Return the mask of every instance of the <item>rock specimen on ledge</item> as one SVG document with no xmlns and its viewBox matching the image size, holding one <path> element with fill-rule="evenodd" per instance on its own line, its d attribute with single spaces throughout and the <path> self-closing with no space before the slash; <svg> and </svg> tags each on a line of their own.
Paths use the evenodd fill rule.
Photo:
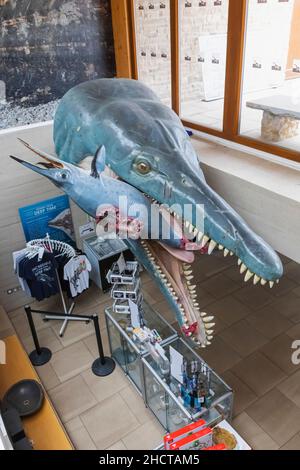
<svg viewBox="0 0 300 470">
<path fill-rule="evenodd" d="M 291 117 L 285 116 L 281 116 L 275 115 L 267 111 L 264 111 L 263 115 L 261 131 L 262 139 L 273 142 L 277 142 L 293 137 L 297 136 L 299 133 L 299 121 Z"/>
</svg>

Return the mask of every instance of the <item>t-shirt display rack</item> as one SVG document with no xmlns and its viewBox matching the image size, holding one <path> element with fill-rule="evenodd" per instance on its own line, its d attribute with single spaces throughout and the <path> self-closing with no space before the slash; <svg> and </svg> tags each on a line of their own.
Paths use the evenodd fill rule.
<svg viewBox="0 0 300 470">
<path fill-rule="evenodd" d="M 50 238 L 48 233 L 45 238 L 41 239 L 36 239 L 32 240 L 27 243 L 26 248 L 32 251 L 38 251 L 40 248 L 48 250 L 51 253 L 63 254 L 69 257 L 70 259 L 75 257 L 76 253 L 75 249 L 68 244 L 62 241 L 54 240 Z M 69 316 L 73 312 L 75 305 L 75 301 L 72 302 L 68 309 L 64 296 L 60 280 L 57 269 L 55 269 L 59 291 L 63 307 L 64 314 Z M 63 337 L 69 320 L 66 318 L 64 320 L 61 328 L 59 334 L 60 337 Z M 46 321 L 55 320 L 59 319 L 52 316 L 47 315 L 46 310 L 44 320 Z"/>
<path fill-rule="evenodd" d="M 99 377 L 103 377 L 111 374 L 115 368 L 115 363 L 113 359 L 104 355 L 103 347 L 99 323 L 99 319 L 97 314 L 89 315 L 73 315 L 72 312 L 76 303 L 74 301 L 68 310 L 65 300 L 57 269 L 55 269 L 57 280 L 64 310 L 64 312 L 60 313 L 41 310 L 33 309 L 28 305 L 24 307 L 31 332 L 35 348 L 29 355 L 31 362 L 34 366 L 41 366 L 49 362 L 52 356 L 51 350 L 40 345 L 32 314 L 44 315 L 44 321 L 55 320 L 63 320 L 63 325 L 60 331 L 60 336 L 62 336 L 69 321 L 85 322 L 87 324 L 93 321 L 95 332 L 99 357 L 94 360 L 91 368 L 93 373 Z M 50 239 L 48 233 L 45 238 L 33 240 L 27 243 L 26 248 L 35 255 L 40 255 L 44 253 L 39 251 L 45 249 L 52 254 L 57 253 L 66 255 L 73 259 L 76 255 L 76 251 L 71 246 L 64 242 Z"/>
</svg>

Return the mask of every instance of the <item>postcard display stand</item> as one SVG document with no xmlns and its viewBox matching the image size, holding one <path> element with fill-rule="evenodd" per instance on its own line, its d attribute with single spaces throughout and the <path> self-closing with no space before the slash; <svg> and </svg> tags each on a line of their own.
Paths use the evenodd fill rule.
<svg viewBox="0 0 300 470">
<path fill-rule="evenodd" d="M 90 278 L 101 290 L 105 292 L 109 290 L 110 286 L 106 278 L 106 276 L 113 262 L 117 260 L 122 252 L 126 260 L 130 260 L 134 258 L 123 241 L 119 239 L 101 239 L 98 237 L 94 236 L 83 240 L 83 249 L 91 264 L 92 270 L 90 274 Z"/>
<path fill-rule="evenodd" d="M 114 306 L 105 309 L 105 315 L 111 355 L 143 397 L 146 406 L 150 409 L 167 432 L 172 432 L 202 417 L 210 425 L 216 424 L 224 419 L 231 420 L 233 403 L 233 393 L 231 389 L 205 362 L 188 344 L 179 337 L 176 331 L 165 319 L 143 300 L 139 290 L 140 286 L 140 281 L 138 277 L 138 270 L 133 263 L 127 263 L 127 279 L 119 279 L 117 269 L 113 266 L 108 275 L 110 282 L 114 284 L 112 291 Z M 181 375 L 182 369 L 181 360 L 192 365 L 197 372 L 197 379 L 204 383 L 206 388 L 205 401 L 201 406 L 195 407 L 184 396 Z M 132 315 L 126 301 L 131 298 L 136 303 L 140 316 L 141 328 L 145 329 L 159 339 L 158 347 L 161 355 L 154 354 L 151 336 L 145 342 L 139 338 L 132 323 Z M 133 275 L 130 277 L 130 268 Z"/>
<path fill-rule="evenodd" d="M 144 391 L 141 358 L 149 353 L 149 343 L 140 341 L 133 325 L 134 320 L 139 324 L 134 326 L 139 326 L 147 330 L 155 343 L 159 335 L 160 346 L 177 337 L 176 331 L 158 314 L 149 306 L 144 302 L 140 290 L 139 266 L 136 262 L 127 261 L 124 266 L 124 270 L 120 269 L 119 261 L 114 263 L 107 276 L 108 281 L 113 285 L 111 292 L 114 307 L 106 308 L 105 312 L 110 348 L 112 356 L 135 386 L 142 395 Z M 137 308 L 135 310 L 138 318 L 133 319 L 133 314 L 130 308 L 131 300 Z"/>
</svg>

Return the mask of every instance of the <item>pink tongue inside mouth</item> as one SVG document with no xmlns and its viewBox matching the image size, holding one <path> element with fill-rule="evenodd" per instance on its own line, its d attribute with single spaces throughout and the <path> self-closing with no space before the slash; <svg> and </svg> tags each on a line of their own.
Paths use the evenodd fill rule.
<svg viewBox="0 0 300 470">
<path fill-rule="evenodd" d="M 195 258 L 194 252 L 177 249 L 171 247 L 161 242 L 158 243 L 168 252 L 174 257 L 181 261 L 186 263 L 191 264 L 194 262 Z"/>
</svg>

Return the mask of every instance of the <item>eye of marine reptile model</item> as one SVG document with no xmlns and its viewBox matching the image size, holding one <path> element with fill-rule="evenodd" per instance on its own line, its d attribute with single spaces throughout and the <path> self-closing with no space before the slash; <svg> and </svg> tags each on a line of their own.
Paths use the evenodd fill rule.
<svg viewBox="0 0 300 470">
<path fill-rule="evenodd" d="M 61 160 L 78 165 L 88 156 L 94 155 L 102 145 L 106 150 L 106 165 L 124 182 L 137 192 L 133 197 L 143 196 L 171 214 L 172 224 L 179 220 L 185 205 L 204 207 L 204 220 L 199 225 L 195 210 L 184 216 L 184 226 L 196 243 L 210 254 L 216 249 L 223 250 L 224 256 L 235 255 L 241 272 L 245 277 L 245 281 L 253 280 L 254 284 L 268 284 L 272 287 L 279 280 L 283 272 L 282 264 L 277 254 L 263 239 L 253 232 L 243 219 L 207 184 L 199 164 L 197 155 L 178 116 L 160 101 L 150 89 L 138 81 L 122 79 L 102 79 L 84 83 L 71 89 L 61 100 L 54 121 L 54 141 L 57 154 Z M 173 246 L 162 240 L 147 239 L 143 240 L 125 240 L 128 246 L 154 279 L 171 306 L 183 332 L 203 347 L 210 344 L 213 336 L 214 318 L 201 311 L 201 298 L 197 300 L 196 287 L 193 283 L 192 267 L 194 260 L 194 243 L 184 243 L 180 246 Z M 91 179 L 86 182 L 88 191 L 92 184 Z"/>
<path fill-rule="evenodd" d="M 146 161 L 139 160 L 134 163 L 134 169 L 139 173 L 143 175 L 145 175 L 149 174 L 152 170 L 150 163 Z"/>
</svg>

